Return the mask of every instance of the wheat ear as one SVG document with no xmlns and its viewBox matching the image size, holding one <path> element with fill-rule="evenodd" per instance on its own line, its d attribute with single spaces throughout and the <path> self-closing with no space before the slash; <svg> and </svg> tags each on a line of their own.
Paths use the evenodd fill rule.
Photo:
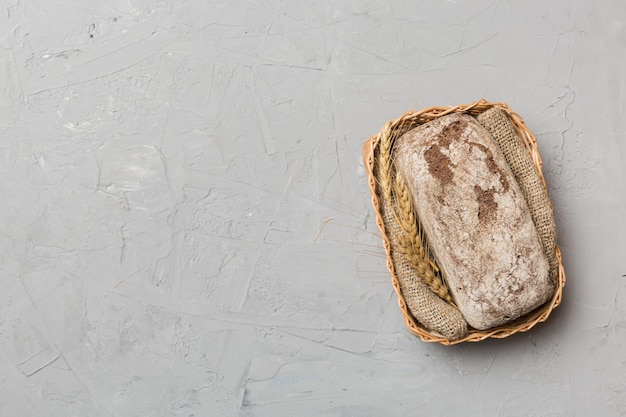
<svg viewBox="0 0 626 417">
<path fill-rule="evenodd" d="M 380 134 L 380 139 L 378 157 L 378 180 L 383 196 L 390 204 L 391 208 L 392 188 L 392 173 L 391 150 L 392 142 L 391 131 L 392 131 L 391 127 L 392 123 L 388 122 L 383 128 Z"/>
<path fill-rule="evenodd" d="M 387 200 L 390 207 L 394 207 L 394 216 L 402 231 L 398 238 L 399 250 L 428 286 L 442 299 L 454 306 L 454 302 L 447 288 L 436 274 L 424 242 L 424 236 L 413 208 L 412 199 L 408 188 L 402 176 L 397 173 L 394 174 L 391 151 L 393 143 L 393 133 L 392 124 L 388 123 L 381 132 L 378 156 L 378 172 L 379 182 L 383 196 Z M 394 196 L 396 204 L 393 204 Z"/>
<path fill-rule="evenodd" d="M 397 204 L 397 219 L 403 232 L 399 240 L 399 244 L 401 251 L 424 280 L 436 294 L 450 304 L 454 305 L 451 295 L 441 279 L 437 276 L 431 263 L 429 255 L 424 247 L 424 236 L 414 213 L 412 201 L 408 188 L 402 176 L 396 173 L 394 184 L 394 188 Z"/>
</svg>

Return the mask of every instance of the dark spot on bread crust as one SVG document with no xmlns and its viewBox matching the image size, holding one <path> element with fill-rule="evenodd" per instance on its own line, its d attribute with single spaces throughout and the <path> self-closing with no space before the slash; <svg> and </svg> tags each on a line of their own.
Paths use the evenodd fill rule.
<svg viewBox="0 0 626 417">
<path fill-rule="evenodd" d="M 428 165 L 429 173 L 444 185 L 452 184 L 453 174 L 450 168 L 452 163 L 449 157 L 441 152 L 441 145 L 434 144 L 424 152 L 424 157 Z"/>
<path fill-rule="evenodd" d="M 441 132 L 437 135 L 436 143 L 429 147 L 424 153 L 424 157 L 428 165 L 429 173 L 435 178 L 444 186 L 453 183 L 453 173 L 450 167 L 453 163 L 447 155 L 441 150 L 449 148 L 450 144 L 460 138 L 467 126 L 467 121 L 456 120 L 443 128 Z"/>
<path fill-rule="evenodd" d="M 491 189 L 485 190 L 479 186 L 475 184 L 474 189 L 479 206 L 478 213 L 478 218 L 480 223 L 483 224 L 495 218 L 497 214 L 498 205 L 494 198 L 495 191 Z"/>
</svg>

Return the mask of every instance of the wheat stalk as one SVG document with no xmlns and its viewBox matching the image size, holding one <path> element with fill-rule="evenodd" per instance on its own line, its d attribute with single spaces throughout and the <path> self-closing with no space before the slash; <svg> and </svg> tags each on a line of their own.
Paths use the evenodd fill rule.
<svg viewBox="0 0 626 417">
<path fill-rule="evenodd" d="M 402 231 L 398 237 L 399 250 L 428 286 L 442 299 L 454 306 L 455 304 L 447 288 L 436 272 L 425 243 L 425 236 L 414 211 L 411 195 L 403 177 L 393 170 L 392 155 L 392 148 L 394 139 L 392 122 L 386 124 L 381 132 L 378 156 L 378 177 L 383 197 L 387 200 L 389 207 L 393 207 L 393 214 Z"/>
<path fill-rule="evenodd" d="M 393 141 L 392 140 L 391 130 L 392 122 L 388 122 L 381 131 L 380 136 L 380 140 L 378 156 L 378 182 L 381 188 L 383 196 L 389 203 L 391 203 L 392 191 L 392 174 L 391 149 Z"/>
<path fill-rule="evenodd" d="M 451 295 L 441 279 L 435 272 L 428 252 L 425 248 L 424 242 L 425 236 L 414 213 L 412 201 L 408 188 L 402 176 L 396 173 L 394 184 L 394 189 L 398 208 L 397 209 L 396 217 L 403 232 L 398 240 L 401 251 L 424 280 L 435 293 L 450 304 L 454 305 Z"/>
</svg>

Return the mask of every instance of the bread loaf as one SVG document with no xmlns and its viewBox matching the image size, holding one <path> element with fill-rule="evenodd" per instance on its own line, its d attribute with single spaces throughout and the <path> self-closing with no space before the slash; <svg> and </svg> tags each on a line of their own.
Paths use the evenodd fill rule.
<svg viewBox="0 0 626 417">
<path fill-rule="evenodd" d="M 458 307 L 469 324 L 476 329 L 483 330 L 498 326 L 528 313 L 546 302 L 554 292 L 554 282 L 550 280 L 548 262 L 524 197 L 502 153 L 489 134 L 473 117 L 463 114 L 452 114 L 434 120 L 409 131 L 396 140 L 394 147 L 395 161 L 398 175 L 403 175 L 410 187 L 416 209 L 427 236 L 428 242 L 436 258 Z"/>
</svg>

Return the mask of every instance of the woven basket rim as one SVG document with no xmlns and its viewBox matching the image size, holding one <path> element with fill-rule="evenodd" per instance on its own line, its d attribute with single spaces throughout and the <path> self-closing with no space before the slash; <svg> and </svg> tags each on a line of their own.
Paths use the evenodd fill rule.
<svg viewBox="0 0 626 417">
<path fill-rule="evenodd" d="M 534 163 L 545 188 L 546 184 L 542 169 L 542 161 L 538 148 L 536 138 L 526 125 L 523 119 L 504 102 L 491 102 L 481 99 L 472 103 L 448 107 L 430 107 L 416 112 L 410 111 L 405 113 L 397 119 L 389 121 L 378 134 L 369 138 L 363 145 L 363 155 L 372 201 L 376 214 L 376 222 L 380 230 L 386 254 L 386 264 L 391 276 L 393 286 L 397 295 L 400 308 L 406 325 L 411 333 L 419 337 L 423 342 L 436 342 L 445 345 L 451 345 L 467 342 L 477 342 L 490 338 L 501 339 L 520 332 L 525 332 L 547 319 L 553 310 L 561 303 L 563 290 L 566 280 L 560 248 L 556 244 L 556 255 L 558 262 L 558 272 L 556 289 L 551 299 L 543 305 L 530 313 L 509 323 L 487 330 L 482 331 L 471 328 L 467 336 L 458 340 L 450 340 L 428 329 L 422 325 L 413 317 L 408 308 L 400 287 L 391 256 L 391 244 L 386 232 L 378 198 L 377 183 L 374 173 L 376 160 L 374 156 L 375 150 L 379 143 L 383 132 L 387 129 L 406 124 L 414 127 L 453 113 L 464 113 L 475 116 L 493 107 L 500 107 L 506 112 L 524 141 Z"/>
</svg>

